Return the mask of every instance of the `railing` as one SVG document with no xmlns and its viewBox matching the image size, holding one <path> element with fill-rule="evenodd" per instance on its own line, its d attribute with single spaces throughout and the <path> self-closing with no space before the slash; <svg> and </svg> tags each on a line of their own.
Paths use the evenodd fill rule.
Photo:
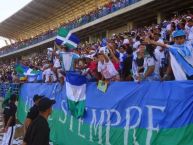
<svg viewBox="0 0 193 145">
<path fill-rule="evenodd" d="M 70 23 L 66 25 L 65 25 L 61 27 L 65 27 L 70 30 L 71 30 L 86 24 L 91 22 L 95 20 L 117 11 L 128 6 L 138 2 L 142 0 L 124 0 L 120 3 L 117 3 L 111 7 L 104 7 L 101 9 L 96 13 L 91 13 L 90 15 L 86 15 L 77 20 Z M 24 42 L 18 45 L 19 46 L 14 46 L 10 48 L 5 49 L 0 51 L 0 56 L 14 51 L 22 49 L 31 45 L 33 45 L 41 42 L 53 37 L 57 35 L 56 30 L 52 30 L 54 31 L 50 31 L 44 35 L 42 35 L 36 38 L 31 39 L 33 40 L 29 40 L 26 42 Z"/>
<path fill-rule="evenodd" d="M 24 43 L 22 43 L 18 46 L 14 46 L 14 47 L 3 50 L 0 51 L 0 56 L 14 51 L 22 49 L 27 47 L 41 42 L 46 40 L 50 38 L 52 38 L 57 35 L 56 31 L 53 31 L 49 33 L 49 34 L 38 37 L 34 39 L 28 41 Z"/>
</svg>

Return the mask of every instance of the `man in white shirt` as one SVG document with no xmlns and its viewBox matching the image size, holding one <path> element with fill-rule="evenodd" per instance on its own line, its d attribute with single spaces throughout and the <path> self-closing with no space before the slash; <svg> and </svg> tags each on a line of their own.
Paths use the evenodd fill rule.
<svg viewBox="0 0 193 145">
<path fill-rule="evenodd" d="M 133 45 L 133 49 L 135 49 L 136 50 L 139 46 L 141 44 L 140 39 L 140 38 L 141 37 L 137 36 L 135 41 Z"/>
<path fill-rule="evenodd" d="M 58 81 L 57 80 L 56 76 L 52 69 L 54 69 L 51 67 L 53 66 L 49 67 L 43 71 L 43 78 L 45 81 L 45 83 L 50 83 Z"/>
<path fill-rule="evenodd" d="M 60 56 L 56 55 L 53 61 L 54 63 L 54 68 L 58 69 L 59 68 L 61 67 L 60 60 L 59 61 L 59 57 Z"/>
</svg>

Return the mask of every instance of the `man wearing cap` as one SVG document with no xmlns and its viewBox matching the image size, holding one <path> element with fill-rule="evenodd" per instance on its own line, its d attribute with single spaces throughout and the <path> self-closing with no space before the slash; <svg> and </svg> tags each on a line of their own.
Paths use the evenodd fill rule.
<svg viewBox="0 0 193 145">
<path fill-rule="evenodd" d="M 38 104 L 41 99 L 43 96 L 35 95 L 34 94 L 33 102 L 34 100 L 34 104 L 30 109 L 30 110 L 27 115 L 27 117 L 24 124 L 24 134 L 25 134 L 28 127 L 31 123 L 32 121 L 36 119 L 36 118 L 39 114 Z"/>
<path fill-rule="evenodd" d="M 15 104 L 15 103 L 17 100 L 17 96 L 14 94 L 12 94 L 10 98 L 10 102 L 9 103 L 5 108 L 3 113 L 4 115 L 4 134 L 3 138 L 2 143 L 1 145 L 12 145 L 13 140 L 15 132 L 16 118 L 16 114 L 17 108 Z"/>
<path fill-rule="evenodd" d="M 192 42 L 188 41 L 186 41 L 186 35 L 184 31 L 182 30 L 176 30 L 175 32 L 174 30 L 173 36 L 175 43 L 173 45 L 169 45 L 153 41 L 149 40 L 147 40 L 147 42 L 155 45 L 160 46 L 164 48 L 169 48 L 170 53 L 173 55 L 185 74 L 183 76 L 184 79 L 192 80 L 193 80 L 193 49 Z M 175 74 L 175 70 L 176 72 L 180 70 L 173 69 L 174 76 Z M 177 78 L 176 75 L 175 78 Z M 184 80 L 183 79 L 179 79 L 182 80 Z M 173 65 L 172 63 L 171 65 Z M 178 78 L 177 80 L 179 80 Z"/>
<path fill-rule="evenodd" d="M 54 100 L 49 100 L 51 99 L 44 97 L 46 98 L 42 98 L 39 102 L 38 109 L 39 107 L 39 114 L 37 118 L 30 124 L 25 135 L 23 145 L 49 145 L 49 139 L 50 129 L 47 121 L 49 116 L 50 115 L 51 115 L 52 110 L 52 106 L 57 102 Z"/>
</svg>

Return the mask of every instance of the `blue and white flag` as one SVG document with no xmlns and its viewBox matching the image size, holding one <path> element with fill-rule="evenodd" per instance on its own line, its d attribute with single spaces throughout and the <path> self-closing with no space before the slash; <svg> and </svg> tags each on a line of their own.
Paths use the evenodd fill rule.
<svg viewBox="0 0 193 145">
<path fill-rule="evenodd" d="M 66 93 L 67 97 L 68 107 L 71 112 L 72 115 L 77 118 L 82 117 L 84 115 L 85 109 L 86 91 L 86 77 L 76 73 L 70 72 L 66 74 Z"/>
<path fill-rule="evenodd" d="M 37 78 L 41 73 L 42 72 L 38 70 L 34 70 L 26 66 L 19 64 L 18 63 L 15 67 L 15 69 L 17 73 L 20 77 L 20 80 L 22 80 L 24 76 L 26 76 L 28 80 L 28 82 L 32 82 L 36 80 Z"/>
<path fill-rule="evenodd" d="M 184 49 L 178 48 L 175 46 L 169 46 L 171 61 L 171 66 L 176 80 L 187 80 L 187 76 L 192 76 L 193 74 L 193 66 L 191 60 L 192 62 L 193 58 L 192 54 L 190 54 L 186 55 L 185 51 L 181 51 Z M 186 49 L 188 49 L 187 47 Z M 183 52 L 185 53 L 182 53 Z"/>
<path fill-rule="evenodd" d="M 80 43 L 80 39 L 74 34 L 70 33 L 67 29 L 63 28 L 61 28 L 58 30 L 58 34 L 55 40 L 56 44 L 59 45 L 65 45 L 69 48 L 72 49 L 77 48 L 78 44 Z"/>
<path fill-rule="evenodd" d="M 179 81 L 183 80 L 187 80 L 187 79 L 186 75 L 184 71 L 180 65 L 177 61 L 173 54 L 170 52 L 170 54 L 171 66 L 174 74 L 175 80 Z"/>
</svg>

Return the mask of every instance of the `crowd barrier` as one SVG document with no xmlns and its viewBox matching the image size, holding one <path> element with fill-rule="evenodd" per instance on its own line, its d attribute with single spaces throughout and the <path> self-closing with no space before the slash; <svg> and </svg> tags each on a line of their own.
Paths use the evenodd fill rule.
<svg viewBox="0 0 193 145">
<path fill-rule="evenodd" d="M 60 84 L 23 84 L 21 88 L 18 107 L 18 118 L 23 124 L 27 113 L 33 102 L 33 97 L 35 94 L 44 95 L 50 98 L 55 99 L 57 103 L 53 107 L 53 113 L 49 119 L 49 123 L 51 130 L 50 138 L 54 143 L 56 145 L 133 145 L 193 145 L 193 139 L 193 81 L 186 81 L 178 82 L 172 81 L 174 82 L 144 82 L 139 84 L 132 82 L 115 82 L 110 84 L 106 93 L 101 92 L 97 88 L 96 83 L 87 83 L 86 100 L 86 112 L 83 117 L 78 119 L 73 117 L 68 110 L 68 107 L 66 99 L 66 89 L 65 85 L 61 86 Z"/>
</svg>

